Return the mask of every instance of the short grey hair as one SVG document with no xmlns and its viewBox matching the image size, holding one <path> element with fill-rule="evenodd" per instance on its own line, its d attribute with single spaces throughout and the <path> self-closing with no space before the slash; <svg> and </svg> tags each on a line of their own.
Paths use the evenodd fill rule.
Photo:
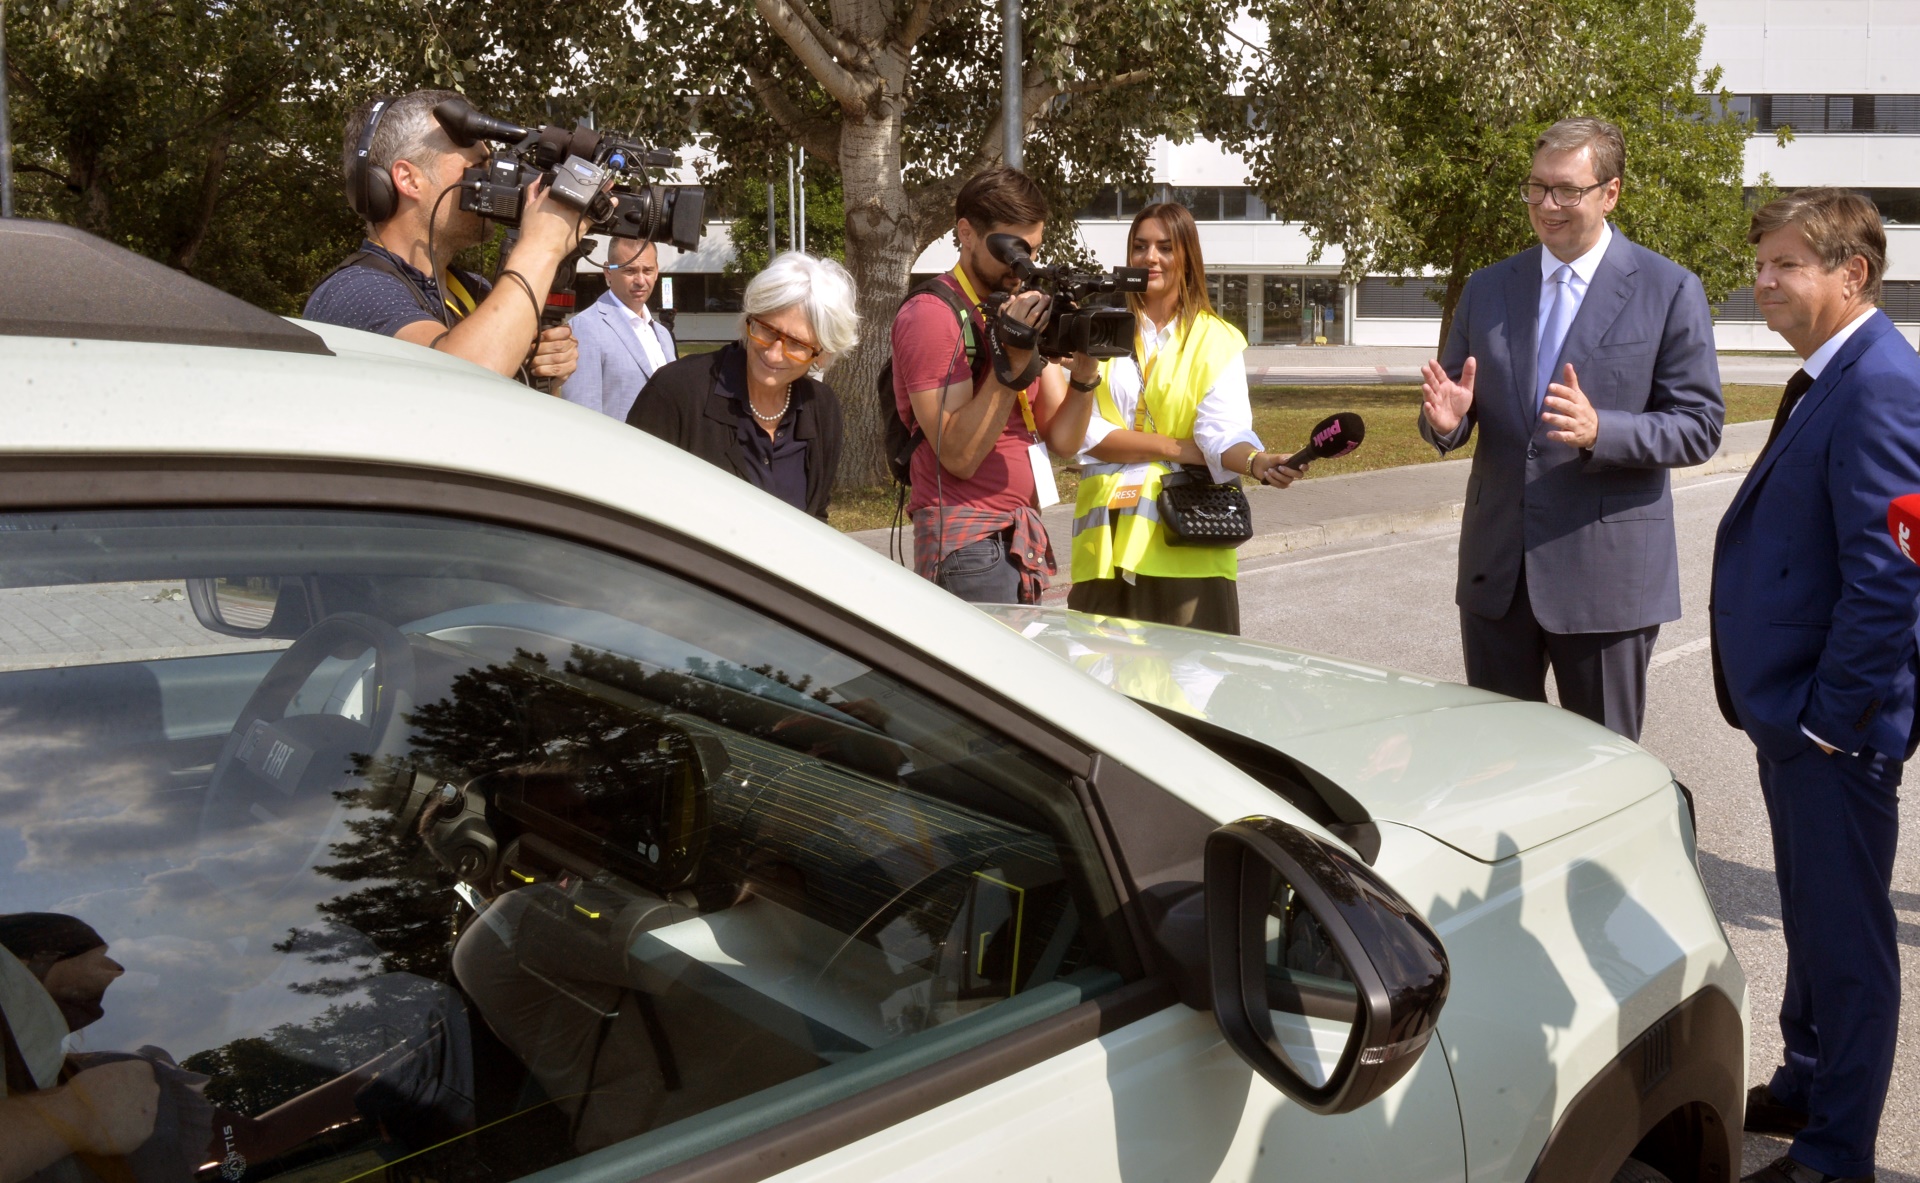
<svg viewBox="0 0 1920 1183">
<path fill-rule="evenodd" d="M 817 366 L 823 370 L 831 358 L 852 349 L 860 337 L 854 280 L 840 263 L 795 251 L 780 253 L 746 285 L 742 303 L 741 340 L 745 340 L 745 317 L 764 316 L 794 306 L 802 306 L 817 345 L 828 355 Z"/>
<path fill-rule="evenodd" d="M 465 98 L 450 90 L 427 89 L 414 91 L 392 101 L 381 118 L 370 147 L 367 163 L 374 170 L 389 171 L 395 162 L 405 160 L 424 166 L 432 156 L 451 151 L 454 145 L 432 113 L 438 103 Z M 346 121 L 342 154 L 342 178 L 350 183 L 359 142 L 372 115 L 376 99 L 371 99 L 357 106 Z M 440 138 L 439 144 L 432 141 L 437 132 Z"/>
<path fill-rule="evenodd" d="M 1624 137 L 1620 128 L 1610 121 L 1593 117 L 1574 117 L 1560 120 L 1549 127 L 1536 139 L 1534 150 L 1536 156 L 1540 151 L 1573 152 L 1591 146 L 1594 172 L 1597 182 L 1604 183 L 1623 176 L 1625 153 Z"/>
</svg>

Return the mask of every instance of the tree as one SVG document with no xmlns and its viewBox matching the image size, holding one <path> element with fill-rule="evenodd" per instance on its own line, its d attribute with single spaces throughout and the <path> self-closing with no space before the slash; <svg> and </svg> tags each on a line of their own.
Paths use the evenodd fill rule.
<svg viewBox="0 0 1920 1183">
<path fill-rule="evenodd" d="M 1628 149 L 1622 200 L 1615 218 L 1628 236 L 1696 271 L 1714 301 L 1750 277 L 1740 173 L 1750 121 L 1717 113 L 1700 92 L 1718 90 L 1720 71 L 1698 71 L 1702 32 L 1687 0 L 1255 0 L 1269 35 L 1249 78 L 1250 119 L 1218 128 L 1221 136 L 1247 155 L 1257 190 L 1283 217 L 1306 223 L 1316 251 L 1338 245 L 1349 282 L 1369 273 L 1412 274 L 1431 268 L 1440 287 L 1443 343 L 1468 275 L 1534 242 L 1518 189 L 1528 171 L 1534 137 L 1557 118 L 1583 114 L 1606 117 L 1623 127 Z"/>
<path fill-rule="evenodd" d="M 420 0 L 397 6 L 364 0 L 42 0 L 5 6 L 21 213 L 73 223 L 282 313 L 297 312 L 313 284 L 352 248 L 362 229 L 341 198 L 340 132 L 349 108 L 372 94 L 432 85 L 459 89 L 483 107 L 525 123 L 595 113 L 601 122 L 680 142 L 687 117 L 672 94 L 652 85 L 635 57 L 625 0 L 579 0 L 562 6 L 517 4 L 509 0 Z"/>
<path fill-rule="evenodd" d="M 845 203 L 845 256 L 858 288 L 862 343 L 829 371 L 848 420 L 840 483 L 867 486 L 886 479 L 874 380 L 889 351 L 887 332 L 917 254 L 952 228 L 952 200 L 965 179 L 1005 159 L 999 80 L 1001 37 L 996 6 L 947 0 L 832 0 L 818 10 L 802 0 L 667 0 L 648 10 L 643 40 L 659 79 L 674 79 L 696 99 L 700 126 L 716 154 L 715 183 L 765 184 L 767 162 L 782 159 L 788 142 L 805 147 L 810 161 L 837 173 Z M 1023 108 L 1029 136 L 1026 166 L 1054 200 L 1056 234 L 1100 184 L 1146 178 L 1148 148 L 1157 136 L 1190 137 L 1206 109 L 1230 88 L 1234 67 L 1224 32 L 1238 5 L 1230 0 L 1162 0 L 1149 4 L 1104 0 L 1028 0 L 1023 16 Z"/>
</svg>

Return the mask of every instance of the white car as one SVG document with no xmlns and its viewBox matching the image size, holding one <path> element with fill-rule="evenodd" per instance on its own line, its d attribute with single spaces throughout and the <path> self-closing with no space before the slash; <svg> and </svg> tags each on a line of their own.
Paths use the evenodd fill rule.
<svg viewBox="0 0 1920 1183">
<path fill-rule="evenodd" d="M 113 1052 L 147 1057 L 162 1082 L 159 1119 L 129 1178 L 242 1181 L 1013 1180 L 1733 1180 L 1739 1161 L 1747 989 L 1697 874 L 1687 791 L 1637 746 L 1561 710 L 1267 644 L 1052 610 L 970 607 L 733 477 L 615 422 L 407 343 L 274 318 L 128 253 L 55 226 L 0 222 L 0 531 L 0 889 L 8 913 L 61 912 L 92 925 L 124 972 L 100 998 L 64 998 L 71 1069 Z M 10 970 L 0 1000 L 24 1063 L 61 1055 L 19 1017 L 46 1001 Z"/>
</svg>

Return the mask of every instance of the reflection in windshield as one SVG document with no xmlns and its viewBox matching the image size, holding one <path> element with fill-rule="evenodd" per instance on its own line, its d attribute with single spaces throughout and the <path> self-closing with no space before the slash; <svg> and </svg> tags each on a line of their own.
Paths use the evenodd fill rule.
<svg viewBox="0 0 1920 1183">
<path fill-rule="evenodd" d="M 227 635 L 157 657 L 117 641 L 135 657 L 0 671 L 0 875 L 23 928 L 77 933 L 95 992 L 66 990 L 68 955 L 39 968 L 27 944 L 0 973 L 10 1053 L 8 1093 L 31 1096 L 95 1070 L 100 1099 L 158 1089 L 160 1114 L 117 1150 L 84 1138 L 66 1149 L 142 1162 L 131 1174 L 58 1163 L 62 1183 L 298 1179 L 298 1183 L 507 1180 L 897 1048 L 1050 983 L 1088 992 L 1111 986 L 1111 899 L 1078 871 L 1095 864 L 1063 775 L 870 668 L 709 593 L 585 549 L 485 527 L 368 515 L 176 515 L 155 525 L 117 514 L 12 534 L 0 583 L 97 577 L 104 588 L 235 573 L 234 554 L 258 554 L 260 578 L 298 578 L 314 609 L 313 626 L 289 647 L 245 652 Z M 218 547 L 219 567 L 182 566 L 197 546 Z"/>
</svg>

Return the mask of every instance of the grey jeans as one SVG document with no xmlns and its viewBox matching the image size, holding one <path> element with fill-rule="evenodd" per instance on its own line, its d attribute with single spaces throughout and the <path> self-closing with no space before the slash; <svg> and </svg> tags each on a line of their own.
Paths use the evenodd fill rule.
<svg viewBox="0 0 1920 1183">
<path fill-rule="evenodd" d="M 1015 604 L 1019 602 L 1021 572 L 1009 553 L 1007 531 L 1001 531 L 947 553 L 939 565 L 935 582 L 941 587 L 962 600 L 973 603 Z"/>
</svg>

